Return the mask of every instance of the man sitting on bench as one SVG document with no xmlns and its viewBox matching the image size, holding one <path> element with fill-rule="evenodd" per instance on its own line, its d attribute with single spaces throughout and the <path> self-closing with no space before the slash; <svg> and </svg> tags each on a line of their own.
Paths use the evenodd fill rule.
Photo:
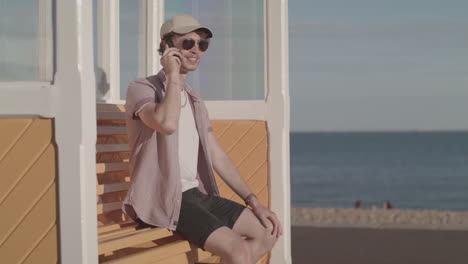
<svg viewBox="0 0 468 264">
<path fill-rule="evenodd" d="M 189 15 L 176 15 L 163 24 L 160 31 L 161 38 L 160 49 L 162 70 L 158 74 L 132 81 L 128 88 L 125 107 L 130 150 L 130 172 L 132 183 L 124 202 L 123 209 L 127 215 L 142 225 L 162 227 L 174 230 L 199 247 L 221 257 L 224 263 L 254 263 L 266 253 L 270 251 L 282 233 L 281 225 L 273 212 L 262 205 L 251 191 L 235 166 L 219 144 L 211 128 L 207 110 L 201 97 L 187 85 L 186 80 L 189 72 L 196 70 L 204 52 L 208 49 L 212 32 Z M 251 208 L 220 197 L 213 173 L 213 167 L 220 176 Z"/>
</svg>

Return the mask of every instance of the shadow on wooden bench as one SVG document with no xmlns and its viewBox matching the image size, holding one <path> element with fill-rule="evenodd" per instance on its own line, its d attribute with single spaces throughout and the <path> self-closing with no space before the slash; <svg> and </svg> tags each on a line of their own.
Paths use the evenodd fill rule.
<svg viewBox="0 0 468 264">
<path fill-rule="evenodd" d="M 97 122 L 96 169 L 97 175 L 97 188 L 98 202 L 97 207 L 98 225 L 99 263 L 192 263 L 196 262 L 213 263 L 218 263 L 220 258 L 198 248 L 177 234 L 165 228 L 140 228 L 130 219 L 121 212 L 121 204 L 130 185 L 128 141 L 125 124 L 124 108 L 119 105 L 98 105 Z"/>
<path fill-rule="evenodd" d="M 163 228 L 140 228 L 121 211 L 121 205 L 130 185 L 128 139 L 125 124 L 125 111 L 122 105 L 97 104 L 97 140 L 96 151 L 97 193 L 98 197 L 97 212 L 98 217 L 99 263 L 174 263 L 181 264 L 198 262 L 207 263 L 220 263 L 220 258 L 198 248 L 170 230 Z M 259 199 L 264 205 L 269 206 L 268 169 L 268 141 L 266 123 L 262 121 L 247 120 L 249 121 L 212 121 L 214 132 L 222 146 L 238 168 L 248 185 L 257 195 Z M 242 203 L 241 199 L 215 174 L 221 196 Z M 269 263 L 269 254 L 267 254 L 256 263 L 261 264 Z"/>
</svg>

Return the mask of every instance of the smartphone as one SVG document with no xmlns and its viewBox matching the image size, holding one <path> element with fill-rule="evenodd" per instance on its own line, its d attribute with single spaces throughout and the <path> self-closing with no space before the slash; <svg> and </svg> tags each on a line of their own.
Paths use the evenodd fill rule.
<svg viewBox="0 0 468 264">
<path fill-rule="evenodd" d="M 175 47 L 175 46 L 172 40 L 170 39 L 166 41 L 168 42 L 167 43 L 168 47 Z M 173 55 L 179 58 L 180 60 L 180 56 L 176 55 Z"/>
</svg>

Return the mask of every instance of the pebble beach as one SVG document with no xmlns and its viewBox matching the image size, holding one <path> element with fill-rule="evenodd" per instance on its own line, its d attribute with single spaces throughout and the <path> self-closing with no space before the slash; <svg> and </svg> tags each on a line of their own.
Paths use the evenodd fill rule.
<svg viewBox="0 0 468 264">
<path fill-rule="evenodd" d="M 329 208 L 291 208 L 292 232 L 292 259 L 294 264 L 338 264 L 342 263 L 351 264 L 377 264 L 381 263 L 390 264 L 415 264 L 420 263 L 429 264 L 433 263 L 462 264 L 468 263 L 468 212 L 459 212 L 424 210 L 376 209 Z"/>
<path fill-rule="evenodd" d="M 292 225 L 297 226 L 332 226 L 378 228 L 395 228 L 418 229 L 464 230 L 468 230 L 468 212 L 443 211 L 431 210 L 412 210 L 390 209 L 365 209 L 343 208 L 291 208 Z"/>
</svg>

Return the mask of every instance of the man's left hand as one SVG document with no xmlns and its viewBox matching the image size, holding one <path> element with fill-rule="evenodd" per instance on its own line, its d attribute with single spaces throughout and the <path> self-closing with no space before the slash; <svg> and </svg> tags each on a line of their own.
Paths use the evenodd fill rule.
<svg viewBox="0 0 468 264">
<path fill-rule="evenodd" d="M 252 211 L 257 217 L 265 228 L 269 228 L 267 227 L 270 226 L 270 222 L 273 225 L 272 234 L 278 237 L 283 234 L 282 233 L 282 228 L 280 223 L 275 213 L 273 212 L 269 209 L 263 206 L 259 201 L 255 199 L 255 201 L 248 204 L 252 207 Z"/>
</svg>

